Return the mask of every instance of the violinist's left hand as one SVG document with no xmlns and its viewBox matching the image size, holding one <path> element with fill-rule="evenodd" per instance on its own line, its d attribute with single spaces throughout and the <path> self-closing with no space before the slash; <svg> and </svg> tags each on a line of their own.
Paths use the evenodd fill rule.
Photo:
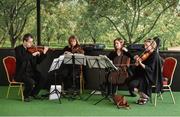
<svg viewBox="0 0 180 117">
<path fill-rule="evenodd" d="M 46 46 L 44 46 L 44 48 L 43 53 L 46 54 L 49 48 Z"/>
</svg>

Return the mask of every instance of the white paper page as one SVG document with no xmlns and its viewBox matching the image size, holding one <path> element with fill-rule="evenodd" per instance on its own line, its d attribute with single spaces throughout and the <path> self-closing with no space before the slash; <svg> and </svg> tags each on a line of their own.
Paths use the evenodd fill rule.
<svg viewBox="0 0 180 117">
<path fill-rule="evenodd" d="M 61 65 L 64 59 L 64 55 L 60 55 L 62 56 L 59 56 L 59 58 L 55 58 L 52 63 L 50 68 L 48 72 L 52 72 L 51 71 L 59 69 L 59 68 Z"/>
<path fill-rule="evenodd" d="M 86 65 L 86 58 L 84 54 L 80 54 L 76 53 L 74 54 L 75 58 L 75 64 L 78 65 Z"/>
<path fill-rule="evenodd" d="M 91 68 L 99 68 L 99 63 L 97 62 L 101 59 L 100 58 L 99 56 L 86 56 L 87 63 L 90 69 Z"/>
<path fill-rule="evenodd" d="M 118 70 L 118 69 L 109 58 L 105 55 L 99 55 L 101 58 L 101 66 L 105 66 L 107 68 L 111 68 L 117 70 Z"/>
</svg>

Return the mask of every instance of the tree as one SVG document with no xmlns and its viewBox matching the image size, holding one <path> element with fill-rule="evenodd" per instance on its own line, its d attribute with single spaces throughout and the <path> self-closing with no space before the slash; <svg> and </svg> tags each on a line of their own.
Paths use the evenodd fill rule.
<svg viewBox="0 0 180 117">
<path fill-rule="evenodd" d="M 33 2 L 33 0 L 1 0 L 0 3 L 0 17 L 2 20 L 0 25 L 0 29 L 6 34 L 7 31 L 11 44 L 11 47 L 14 47 L 17 40 L 21 35 L 27 22 L 29 14 L 35 9 L 35 2 Z"/>
<path fill-rule="evenodd" d="M 103 18 L 112 24 L 112 25 L 116 30 L 121 38 L 125 39 L 128 43 L 136 43 L 144 39 L 154 28 L 162 15 L 164 15 L 165 11 L 166 11 L 171 8 L 174 9 L 174 7 L 172 7 L 177 5 L 177 0 L 168 0 L 170 1 L 163 0 L 165 1 L 157 0 L 107 0 L 100 0 L 102 1 L 97 0 L 93 0 L 89 1 L 87 0 L 87 1 L 89 5 L 89 10 L 87 11 L 91 12 L 91 17 L 95 16 L 99 18 L 99 19 Z"/>
</svg>

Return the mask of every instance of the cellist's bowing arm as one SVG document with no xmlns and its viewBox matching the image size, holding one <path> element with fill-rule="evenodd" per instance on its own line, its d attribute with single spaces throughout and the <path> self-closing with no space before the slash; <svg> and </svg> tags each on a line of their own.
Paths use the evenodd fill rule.
<svg viewBox="0 0 180 117">
<path fill-rule="evenodd" d="M 130 58 L 128 58 L 126 63 L 128 68 L 130 65 Z"/>
</svg>

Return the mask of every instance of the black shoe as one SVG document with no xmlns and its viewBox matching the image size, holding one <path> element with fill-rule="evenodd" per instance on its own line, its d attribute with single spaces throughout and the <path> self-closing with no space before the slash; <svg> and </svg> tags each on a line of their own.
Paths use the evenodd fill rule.
<svg viewBox="0 0 180 117">
<path fill-rule="evenodd" d="M 24 102 L 28 102 L 33 101 L 29 98 L 30 97 L 26 98 L 25 97 Z"/>
</svg>

